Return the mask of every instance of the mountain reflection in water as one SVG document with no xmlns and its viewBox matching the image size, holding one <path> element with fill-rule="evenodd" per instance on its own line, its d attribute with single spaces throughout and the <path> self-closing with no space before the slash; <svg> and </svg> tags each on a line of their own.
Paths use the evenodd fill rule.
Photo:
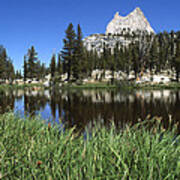
<svg viewBox="0 0 180 180">
<path fill-rule="evenodd" d="M 163 122 L 165 127 L 168 127 L 169 123 L 169 115 L 172 115 L 173 122 L 178 122 L 180 119 L 180 91 L 162 90 L 154 90 L 146 91 L 140 90 L 131 92 L 114 90 L 76 90 L 66 91 L 56 90 L 52 91 L 48 90 L 43 91 L 21 90 L 16 90 L 14 91 L 11 90 L 7 91 L 0 91 L 0 113 L 4 113 L 10 110 L 17 112 L 18 111 L 22 116 L 27 115 L 33 116 L 39 114 L 41 115 L 43 119 L 49 120 L 58 123 L 59 123 L 59 118 L 65 127 L 66 128 L 72 127 L 76 125 L 77 128 L 83 130 L 86 126 L 86 128 L 91 129 L 95 125 L 102 125 L 109 126 L 113 120 L 116 127 L 123 128 L 127 123 L 135 124 L 140 119 L 145 119 L 149 113 L 152 117 L 155 116 L 159 116 L 163 117 Z"/>
</svg>

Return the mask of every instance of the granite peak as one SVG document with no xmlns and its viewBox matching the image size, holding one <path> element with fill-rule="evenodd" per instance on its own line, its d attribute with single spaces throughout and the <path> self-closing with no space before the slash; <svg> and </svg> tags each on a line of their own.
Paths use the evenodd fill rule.
<svg viewBox="0 0 180 180">
<path fill-rule="evenodd" d="M 112 20 L 108 25 L 106 29 L 106 34 L 121 34 L 123 30 L 136 31 L 138 30 L 143 31 L 147 31 L 149 33 L 155 33 L 153 29 L 152 28 L 144 15 L 144 14 L 138 6 L 136 9 L 126 16 L 120 16 L 118 11 Z"/>
<path fill-rule="evenodd" d="M 89 36 L 84 39 L 84 44 L 87 49 L 87 50 L 91 51 L 92 50 L 96 50 L 99 54 L 103 52 L 103 48 L 105 44 L 108 48 L 109 48 L 113 49 L 116 45 L 117 43 L 122 46 L 128 46 L 132 41 L 133 40 L 127 38 L 126 34 L 130 34 L 133 32 L 138 35 L 140 33 L 151 34 L 151 33 L 155 34 L 154 30 L 152 28 L 143 13 L 139 7 L 136 8 L 136 9 L 126 16 L 123 16 L 119 15 L 119 12 L 116 12 L 113 19 L 112 20 L 107 26 L 106 33 L 104 34 L 94 34 Z"/>
</svg>

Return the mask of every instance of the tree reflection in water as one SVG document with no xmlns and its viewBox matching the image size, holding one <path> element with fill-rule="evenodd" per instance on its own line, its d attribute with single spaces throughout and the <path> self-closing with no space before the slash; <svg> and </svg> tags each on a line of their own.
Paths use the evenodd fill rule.
<svg viewBox="0 0 180 180">
<path fill-rule="evenodd" d="M 42 117 L 46 119 L 50 119 L 56 123 L 60 120 L 63 124 L 65 128 L 76 126 L 78 130 L 84 130 L 84 128 L 92 129 L 94 125 L 109 126 L 113 121 L 117 128 L 123 128 L 127 124 L 134 124 L 138 122 L 138 119 L 145 119 L 149 113 L 152 117 L 155 116 L 159 116 L 163 117 L 163 121 L 165 128 L 169 127 L 169 123 L 168 118 L 170 114 L 175 124 L 177 122 L 180 120 L 180 113 L 179 109 L 180 105 L 180 91 L 172 91 L 168 90 L 158 91 L 136 91 L 132 92 L 113 90 L 81 90 L 67 91 L 58 90 L 34 91 L 26 89 L 28 90 L 2 91 L 0 93 L 0 113 L 8 112 L 6 111 L 11 110 L 15 110 L 15 102 L 20 101 L 24 103 L 24 114 L 32 116 L 36 115 L 41 113 Z M 48 111 L 49 115 L 46 115 Z"/>
</svg>

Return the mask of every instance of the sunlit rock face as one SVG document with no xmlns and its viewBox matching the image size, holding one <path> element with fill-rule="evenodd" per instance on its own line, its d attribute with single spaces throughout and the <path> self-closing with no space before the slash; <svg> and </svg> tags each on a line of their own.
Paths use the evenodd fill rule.
<svg viewBox="0 0 180 180">
<path fill-rule="evenodd" d="M 84 46 L 90 51 L 95 49 L 98 53 L 102 53 L 105 44 L 107 48 L 114 49 L 117 43 L 120 46 L 125 46 L 129 45 L 132 41 L 132 39 L 125 36 L 128 32 L 131 36 L 133 31 L 135 34 L 142 33 L 142 32 L 150 34 L 150 33 L 154 33 L 154 31 L 145 17 L 143 13 L 140 9 L 141 8 L 136 8 L 135 10 L 128 15 L 124 17 L 119 15 L 119 13 L 116 13 L 113 19 L 108 25 L 105 34 L 94 34 L 89 36 L 84 39 Z"/>
<path fill-rule="evenodd" d="M 99 34 L 94 34 L 90 36 L 89 36 L 84 39 L 84 45 L 88 51 L 92 50 L 96 50 L 98 53 L 102 53 L 103 52 L 103 48 L 105 44 L 108 48 L 109 48 L 113 49 L 116 45 L 118 43 L 120 45 L 126 46 L 127 45 L 131 42 L 130 40 L 126 39 L 122 36 L 111 35 Z"/>
<path fill-rule="evenodd" d="M 141 8 L 136 8 L 135 10 L 128 15 L 124 17 L 119 15 L 119 13 L 117 12 L 114 17 L 112 21 L 108 24 L 106 31 L 106 34 L 121 34 L 123 30 L 134 32 L 133 31 L 141 30 L 139 31 L 147 31 L 149 33 L 154 33 L 154 31 L 147 20 L 143 13 L 140 9 Z"/>
</svg>

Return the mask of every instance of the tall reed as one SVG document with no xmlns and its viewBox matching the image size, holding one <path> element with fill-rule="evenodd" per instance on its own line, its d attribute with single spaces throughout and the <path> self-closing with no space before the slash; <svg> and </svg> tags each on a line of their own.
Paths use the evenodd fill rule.
<svg viewBox="0 0 180 180">
<path fill-rule="evenodd" d="M 157 118 L 140 123 L 131 128 L 127 126 L 124 130 L 118 132 L 113 125 L 108 129 L 104 127 L 102 128 L 95 128 L 91 134 L 88 132 L 86 140 L 83 135 L 75 133 L 74 128 L 65 130 L 61 129 L 57 126 L 53 126 L 37 118 L 21 119 L 10 113 L 0 115 L 0 179 L 10 179 L 14 180 L 19 179 L 83 179 L 156 179 L 180 179 L 180 139 L 177 135 L 175 139 L 176 130 L 164 130 L 161 126 Z M 151 125 L 154 128 L 150 128 L 147 121 L 151 121 Z"/>
</svg>

